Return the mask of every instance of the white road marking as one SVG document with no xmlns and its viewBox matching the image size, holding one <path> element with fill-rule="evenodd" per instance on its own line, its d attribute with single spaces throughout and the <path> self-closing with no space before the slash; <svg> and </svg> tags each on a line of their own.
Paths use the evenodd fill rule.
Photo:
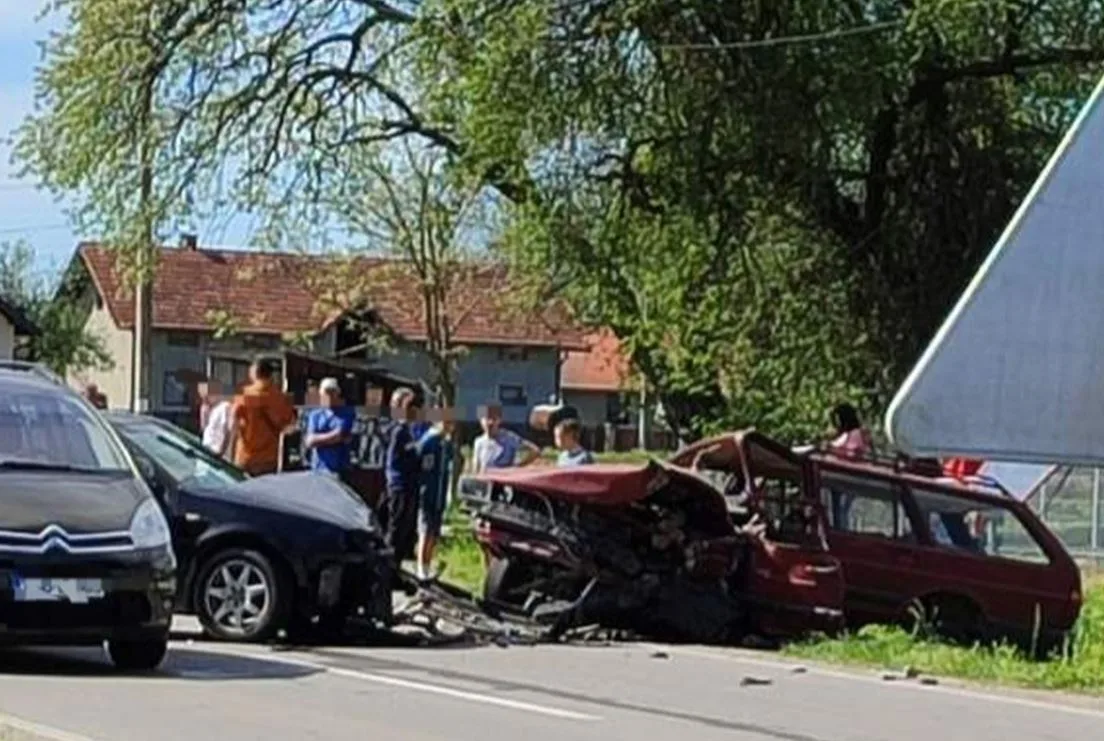
<svg viewBox="0 0 1104 741">
<path fill-rule="evenodd" d="M 355 670 L 283 655 L 270 656 L 252 651 L 235 651 L 228 647 L 218 647 L 215 652 L 270 662 L 296 665 L 351 679 L 448 697 L 481 704 L 500 707 L 555 718 L 578 721 L 601 721 L 602 717 L 569 710 L 499 697 L 451 687 L 404 679 L 388 675 Z"/>
<path fill-rule="evenodd" d="M 35 723 L 5 714 L 0 714 L 0 738 L 11 739 L 15 741 L 95 741 L 89 737 Z"/>
<path fill-rule="evenodd" d="M 1104 719 L 1104 709 L 1085 708 L 1070 704 L 999 694 L 999 690 L 990 692 L 958 686 L 926 685 L 910 681 L 886 681 L 880 678 L 852 672 L 833 670 L 816 664 L 805 663 L 795 660 L 772 660 L 749 656 L 735 649 L 730 652 L 720 649 L 716 650 L 675 647 L 658 644 L 637 644 L 646 646 L 651 650 L 662 650 L 673 656 L 684 655 L 715 660 L 744 663 L 750 665 L 787 671 L 791 671 L 798 666 L 802 666 L 811 674 L 853 681 L 876 684 L 884 687 L 932 693 L 939 693 L 1036 709 Z M 1073 696 L 1070 700 L 1080 700 L 1079 696 Z M 1085 697 L 1085 701 L 1092 701 L 1092 697 Z"/>
</svg>

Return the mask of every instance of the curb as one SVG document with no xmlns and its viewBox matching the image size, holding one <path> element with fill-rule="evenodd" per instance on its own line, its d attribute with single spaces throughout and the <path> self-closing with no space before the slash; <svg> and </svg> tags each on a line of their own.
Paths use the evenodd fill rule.
<svg viewBox="0 0 1104 741">
<path fill-rule="evenodd" d="M 89 737 L 29 722 L 12 716 L 0 714 L 0 741 L 95 741 Z"/>
</svg>

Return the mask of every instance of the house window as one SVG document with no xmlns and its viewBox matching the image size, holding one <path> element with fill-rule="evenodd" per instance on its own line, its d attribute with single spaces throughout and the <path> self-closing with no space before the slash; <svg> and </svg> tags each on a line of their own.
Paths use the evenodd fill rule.
<svg viewBox="0 0 1104 741">
<path fill-rule="evenodd" d="M 501 405 L 506 407 L 528 406 L 527 395 L 524 386 L 520 385 L 499 385 L 498 390 L 498 398 Z"/>
<path fill-rule="evenodd" d="M 177 377 L 177 371 L 167 370 L 163 375 L 161 406 L 166 407 L 174 407 L 179 408 L 191 406 L 192 398 L 192 390 L 189 385 L 180 381 Z"/>
<path fill-rule="evenodd" d="M 524 362 L 529 359 L 528 348 L 517 346 L 498 347 L 498 359 L 502 362 Z"/>
<path fill-rule="evenodd" d="M 624 424 L 627 420 L 627 415 L 623 407 L 620 394 L 616 393 L 611 393 L 606 395 L 606 422 L 614 424 Z"/>
<path fill-rule="evenodd" d="M 199 334 L 195 332 L 181 331 L 168 331 L 166 335 L 166 343 L 172 347 L 183 347 L 194 348 L 199 346 Z"/>
</svg>

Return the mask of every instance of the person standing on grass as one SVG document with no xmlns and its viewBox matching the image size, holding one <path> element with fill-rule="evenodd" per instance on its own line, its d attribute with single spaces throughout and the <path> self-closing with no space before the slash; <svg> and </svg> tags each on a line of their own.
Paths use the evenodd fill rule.
<svg viewBox="0 0 1104 741">
<path fill-rule="evenodd" d="M 473 472 L 478 474 L 488 469 L 528 465 L 537 459 L 541 452 L 539 447 L 515 433 L 502 427 L 502 408 L 494 404 L 489 404 L 480 409 L 480 419 L 483 432 L 474 442 L 472 457 Z"/>
<path fill-rule="evenodd" d="M 453 439 L 455 425 L 452 410 L 443 408 L 434 411 L 430 417 L 432 425 L 418 440 L 418 452 L 421 463 L 421 472 L 419 484 L 419 504 L 417 566 L 418 579 L 430 579 L 430 569 L 437 544 L 441 535 L 444 514 L 448 504 L 456 457 Z"/>
<path fill-rule="evenodd" d="M 344 479 L 350 460 L 350 444 L 355 418 L 355 411 L 345 403 L 339 383 L 336 378 L 324 378 L 319 387 L 321 406 L 309 414 L 303 449 L 310 451 L 311 469 L 316 472 L 325 473 Z"/>
<path fill-rule="evenodd" d="M 572 467 L 595 463 L 592 453 L 582 445 L 581 438 L 582 428 L 578 418 L 569 418 L 561 421 L 554 427 L 554 439 L 557 448 L 560 452 L 557 461 L 557 467 Z"/>
<path fill-rule="evenodd" d="M 385 492 L 383 504 L 387 512 L 386 537 L 397 565 L 412 555 L 415 545 L 418 509 L 418 493 L 421 463 L 418 453 L 417 442 L 412 436 L 411 425 L 417 411 L 415 393 L 409 388 L 402 387 L 393 391 L 391 399 L 391 424 L 388 430 L 388 440 L 385 469 Z"/>
<path fill-rule="evenodd" d="M 274 370 L 269 361 L 259 359 L 250 366 L 250 382 L 235 400 L 232 411 L 232 421 L 235 431 L 234 463 L 252 475 L 262 475 L 276 472 L 279 468 L 280 440 L 285 430 L 296 421 L 296 410 L 287 396 L 278 389 L 273 382 Z"/>
</svg>

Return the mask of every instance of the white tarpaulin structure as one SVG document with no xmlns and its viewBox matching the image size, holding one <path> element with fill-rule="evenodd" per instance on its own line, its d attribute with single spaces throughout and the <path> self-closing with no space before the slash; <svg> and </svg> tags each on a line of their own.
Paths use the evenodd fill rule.
<svg viewBox="0 0 1104 741">
<path fill-rule="evenodd" d="M 1098 465 L 1104 462 L 1104 101 L 1102 80 L 994 248 L 892 402 L 886 417 L 887 432 L 895 446 L 915 456 L 963 456 L 991 460 Z"/>
</svg>

